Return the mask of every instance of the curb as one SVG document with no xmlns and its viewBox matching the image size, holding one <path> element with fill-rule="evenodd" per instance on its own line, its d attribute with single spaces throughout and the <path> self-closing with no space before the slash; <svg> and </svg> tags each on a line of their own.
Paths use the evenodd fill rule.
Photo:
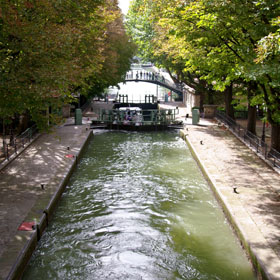
<svg viewBox="0 0 280 280">
<path fill-rule="evenodd" d="M 223 210 L 230 225 L 231 225 L 243 247 L 247 253 L 255 269 L 257 275 L 257 279 L 271 280 L 273 279 L 270 275 L 265 266 L 262 262 L 257 256 L 254 252 L 254 250 L 251 246 L 249 241 L 245 233 L 239 225 L 238 221 L 234 217 L 232 214 L 231 207 L 224 201 L 223 196 L 219 190 L 216 185 L 215 179 L 209 174 L 207 168 L 205 167 L 196 150 L 189 139 L 187 134 L 182 130 L 180 130 L 180 135 L 186 143 L 190 149 L 191 153 L 198 165 L 208 183 L 216 198 Z"/>
<path fill-rule="evenodd" d="M 66 176 L 62 179 L 56 191 L 53 195 L 44 211 L 39 221 L 36 225 L 36 229 L 32 233 L 30 238 L 27 242 L 24 247 L 19 254 L 15 262 L 6 279 L 6 280 L 10 280 L 21 279 L 23 273 L 25 268 L 29 261 L 37 245 L 45 230 L 49 223 L 51 217 L 54 213 L 56 207 L 67 184 L 77 165 L 82 154 L 93 136 L 93 132 L 89 130 L 85 140 L 75 158 L 66 172 Z"/>
</svg>

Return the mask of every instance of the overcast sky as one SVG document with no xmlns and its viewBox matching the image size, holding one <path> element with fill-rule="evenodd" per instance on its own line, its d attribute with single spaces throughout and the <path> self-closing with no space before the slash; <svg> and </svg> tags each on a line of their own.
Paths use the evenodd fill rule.
<svg viewBox="0 0 280 280">
<path fill-rule="evenodd" d="M 129 4 L 130 0 L 118 0 L 119 2 L 119 6 L 124 14 L 126 14 L 128 10 L 129 6 Z"/>
</svg>

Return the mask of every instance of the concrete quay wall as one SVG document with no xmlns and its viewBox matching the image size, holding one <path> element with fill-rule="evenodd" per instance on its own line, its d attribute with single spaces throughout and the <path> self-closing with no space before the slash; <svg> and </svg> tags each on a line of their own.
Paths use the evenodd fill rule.
<svg viewBox="0 0 280 280">
<path fill-rule="evenodd" d="M 72 119 L 68 123 L 55 129 L 54 133 L 42 135 L 20 155 L 1 172 L 0 193 L 0 214 L 1 227 L 5 227 L 6 231 L 1 230 L 0 235 L 1 239 L 0 250 L 0 279 L 20 279 L 28 262 L 51 218 L 63 192 L 72 174 L 76 167 L 83 152 L 93 135 L 88 123 L 78 126 L 72 125 Z M 28 231 L 19 231 L 18 228 L 23 221 L 34 221 L 35 225 L 34 230 Z"/>
<path fill-rule="evenodd" d="M 51 199 L 47 206 L 43 211 L 38 223 L 36 225 L 36 229 L 32 233 L 29 241 L 28 241 L 19 255 L 8 276 L 6 280 L 13 279 L 19 279 L 22 275 L 22 274 L 32 255 L 38 243 L 54 213 L 55 209 L 68 182 L 75 169 L 78 164 L 79 160 L 84 149 L 91 138 L 93 134 L 89 132 L 87 139 L 83 144 L 79 152 L 72 161 L 64 177 L 59 184 L 56 191 L 51 198 Z"/>
<path fill-rule="evenodd" d="M 185 129 L 180 131 L 180 135 L 186 142 L 218 201 L 224 210 L 225 214 L 237 235 L 243 247 L 251 260 L 256 272 L 258 279 L 280 280 L 280 272 L 279 244 L 276 239 L 279 233 L 279 225 L 278 221 L 279 217 L 279 203 L 271 205 L 271 201 L 279 201 L 279 195 L 277 196 L 280 185 L 279 175 L 263 162 L 251 151 L 242 143 L 235 138 L 229 131 L 223 130 L 212 122 L 208 122 L 199 126 L 186 125 Z M 268 197 L 259 201 L 264 193 L 269 193 Z M 255 211 L 260 207 L 267 211 Z M 245 155 L 247 158 L 241 163 Z M 260 175 L 259 169 L 263 169 Z M 271 222 L 275 217 L 275 221 Z"/>
</svg>

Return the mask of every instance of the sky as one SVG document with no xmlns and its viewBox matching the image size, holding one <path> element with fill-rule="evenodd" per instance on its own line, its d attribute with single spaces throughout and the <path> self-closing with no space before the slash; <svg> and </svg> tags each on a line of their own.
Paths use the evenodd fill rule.
<svg viewBox="0 0 280 280">
<path fill-rule="evenodd" d="M 119 6 L 121 9 L 123 13 L 123 14 L 127 14 L 128 8 L 129 8 L 129 4 L 130 0 L 118 0 L 119 2 Z"/>
</svg>

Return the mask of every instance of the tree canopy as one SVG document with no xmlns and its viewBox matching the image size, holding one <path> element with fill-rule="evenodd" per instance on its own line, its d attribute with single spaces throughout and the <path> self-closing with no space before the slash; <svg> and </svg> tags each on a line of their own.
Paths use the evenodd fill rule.
<svg viewBox="0 0 280 280">
<path fill-rule="evenodd" d="M 133 0 L 128 15 L 127 25 L 134 40 L 139 45 L 140 55 L 169 70 L 179 79 L 199 91 L 210 92 L 223 92 L 226 96 L 234 92 L 247 97 L 248 103 L 251 108 L 257 106 L 265 112 L 266 118 L 272 125 L 272 146 L 280 151 L 280 97 L 279 52 L 280 48 L 279 29 L 280 0 L 269 0 L 265 1 L 259 0 L 254 1 L 242 0 Z M 233 115 L 229 107 L 227 114 Z"/>
<path fill-rule="evenodd" d="M 64 103 L 72 100 L 75 91 L 85 94 L 96 92 L 95 88 L 102 90 L 110 85 L 115 85 L 122 80 L 129 67 L 135 48 L 126 34 L 123 24 L 123 17 L 118 7 L 117 0 L 63 0 L 59 1 L 53 0 L 19 0 L 15 1 L 3 0 L 0 5 L 0 118 L 7 121 L 13 116 L 28 112 L 36 123 L 42 126 L 46 123 L 42 113 L 48 106 L 59 107 Z"/>
</svg>

